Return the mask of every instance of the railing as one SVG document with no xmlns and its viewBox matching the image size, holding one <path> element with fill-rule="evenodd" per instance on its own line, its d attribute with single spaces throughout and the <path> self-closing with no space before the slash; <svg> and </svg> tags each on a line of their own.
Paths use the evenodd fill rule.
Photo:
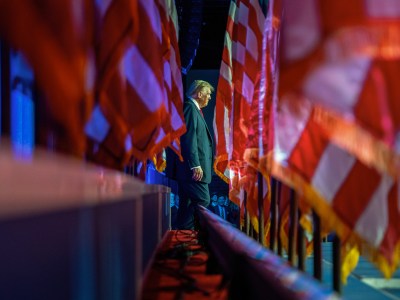
<svg viewBox="0 0 400 300">
<path fill-rule="evenodd" d="M 206 209 L 199 207 L 200 223 L 204 241 L 215 257 L 214 261 L 218 263 L 222 270 L 226 281 L 230 282 L 230 286 L 229 299 L 235 299 L 285 299 L 335 299 L 340 298 L 330 290 L 322 287 L 316 280 L 292 267 L 284 260 L 252 239 L 242 232 Z"/>
<path fill-rule="evenodd" d="M 305 267 L 305 261 L 306 253 L 304 242 L 304 230 L 299 223 L 301 212 L 298 206 L 298 201 L 295 191 L 291 189 L 289 203 L 290 207 L 289 222 L 290 223 L 288 235 L 288 260 L 293 267 L 296 261 L 299 270 L 304 271 Z M 272 177 L 271 182 L 271 193 L 270 222 L 269 249 L 282 257 L 283 251 L 281 238 L 279 233 L 281 230 L 281 215 L 279 211 L 281 196 L 281 189 L 282 183 Z M 312 215 L 313 229 L 313 276 L 318 280 L 322 281 L 322 247 L 321 249 L 322 238 L 320 218 L 314 211 Z M 336 292 L 341 293 L 342 287 L 340 276 L 340 241 L 338 237 L 334 235 L 333 240 L 333 247 L 332 258 L 333 266 L 332 287 Z M 258 209 L 259 213 L 259 232 L 263 233 L 253 237 L 266 247 L 264 229 L 264 206 L 263 198 L 262 183 L 258 183 L 259 190 L 258 193 L 259 197 L 258 201 L 259 205 Z M 245 212 L 245 218 L 243 231 L 251 236 L 252 229 L 249 220 L 249 215 Z M 259 181 L 261 180 L 262 176 L 259 172 Z M 246 198 L 244 202 L 246 205 Z"/>
<path fill-rule="evenodd" d="M 38 153 L 32 158 L 17 158 L 3 147 L 0 152 L 0 299 L 135 299 L 140 293 L 141 283 L 156 247 L 169 227 L 169 188 L 162 186 L 145 184 L 121 173 L 94 166 L 85 165 L 79 161 L 46 153 Z"/>
</svg>

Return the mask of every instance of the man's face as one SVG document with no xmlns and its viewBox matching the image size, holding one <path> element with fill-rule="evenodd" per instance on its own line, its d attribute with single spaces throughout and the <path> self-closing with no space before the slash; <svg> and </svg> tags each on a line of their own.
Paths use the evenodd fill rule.
<svg viewBox="0 0 400 300">
<path fill-rule="evenodd" d="M 197 95 L 198 95 L 197 101 L 199 104 L 200 108 L 202 108 L 208 105 L 209 100 L 210 102 L 211 96 L 211 91 L 209 87 L 205 87 L 200 91 L 199 91 Z"/>
<path fill-rule="evenodd" d="M 221 206 L 225 204 L 225 197 L 221 196 L 218 198 L 218 204 Z"/>
</svg>

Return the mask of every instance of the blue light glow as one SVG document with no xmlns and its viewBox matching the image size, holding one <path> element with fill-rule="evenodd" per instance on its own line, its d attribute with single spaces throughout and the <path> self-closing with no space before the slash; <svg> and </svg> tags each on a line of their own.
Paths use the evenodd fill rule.
<svg viewBox="0 0 400 300">
<path fill-rule="evenodd" d="M 31 157 L 33 151 L 34 145 L 34 107 L 32 99 L 29 95 L 27 95 L 18 89 L 14 89 L 11 94 L 11 136 L 12 146 L 15 154 L 19 156 L 26 157 Z"/>
</svg>

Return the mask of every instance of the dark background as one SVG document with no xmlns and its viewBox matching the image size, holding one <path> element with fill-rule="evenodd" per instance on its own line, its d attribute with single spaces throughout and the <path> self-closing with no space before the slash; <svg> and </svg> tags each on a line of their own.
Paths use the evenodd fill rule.
<svg viewBox="0 0 400 300">
<path fill-rule="evenodd" d="M 179 26 L 179 40 L 181 57 L 183 70 L 188 69 L 219 69 L 221 61 L 227 19 L 229 11 L 230 0 L 176 0 L 176 5 L 178 14 Z"/>
</svg>

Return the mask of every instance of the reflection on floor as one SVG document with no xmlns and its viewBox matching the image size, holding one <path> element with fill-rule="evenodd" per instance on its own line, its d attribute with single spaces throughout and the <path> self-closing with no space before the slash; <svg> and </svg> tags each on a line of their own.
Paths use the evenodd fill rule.
<svg viewBox="0 0 400 300">
<path fill-rule="evenodd" d="M 359 263 L 353 273 L 349 276 L 347 285 L 343 286 L 343 291 L 342 296 L 346 299 L 358 299 L 367 300 L 372 299 L 376 300 L 385 299 L 400 299 L 400 270 L 397 270 L 392 279 L 388 280 L 384 279 L 382 274 L 376 267 L 363 257 L 360 257 Z M 323 284 L 332 288 L 332 270 L 333 266 L 332 261 L 332 243 L 328 242 L 322 244 L 323 266 L 323 278 L 322 280 Z M 306 272 L 312 275 L 313 269 L 313 257 L 309 257 L 306 262 Z"/>
</svg>

